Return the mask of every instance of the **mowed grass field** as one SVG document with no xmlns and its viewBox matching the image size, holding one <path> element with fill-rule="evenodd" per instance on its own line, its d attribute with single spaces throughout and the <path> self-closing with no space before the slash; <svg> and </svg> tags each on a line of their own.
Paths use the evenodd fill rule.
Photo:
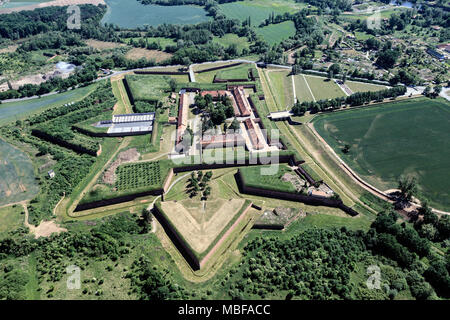
<svg viewBox="0 0 450 320">
<path fill-rule="evenodd" d="M 294 102 L 293 88 L 292 83 L 292 78 L 290 75 L 290 71 L 281 71 L 277 70 L 279 71 L 274 71 L 268 72 L 269 80 L 271 85 L 274 92 L 273 92 L 282 109 L 284 109 L 289 106 L 293 106 Z"/>
<path fill-rule="evenodd" d="M 291 21 L 286 21 L 276 24 L 272 24 L 255 30 L 257 34 L 261 36 L 269 45 L 273 45 L 278 43 L 290 37 L 295 35 L 296 31 L 294 23 Z"/>
<path fill-rule="evenodd" d="M 431 100 L 423 98 L 413 100 L 394 102 L 368 108 L 338 112 L 317 117 L 313 123 L 317 131 L 345 162 L 367 181 L 382 190 L 396 188 L 398 180 L 401 175 L 408 175 L 415 176 L 418 180 L 420 194 L 419 199 L 428 199 L 434 208 L 450 211 L 450 164 L 448 160 L 450 156 L 450 103 L 442 99 Z M 343 154 L 342 149 L 346 143 L 351 146 L 348 154 Z"/>
<path fill-rule="evenodd" d="M 326 78 L 314 76 L 304 75 L 307 81 L 316 101 L 326 99 L 330 99 L 345 96 L 344 91 L 332 80 Z"/>
<path fill-rule="evenodd" d="M 387 87 L 386 86 L 370 84 L 366 83 L 350 81 L 346 81 L 345 84 L 348 88 L 354 92 L 361 92 L 374 91 L 378 91 L 387 89 Z"/>
<path fill-rule="evenodd" d="M 295 76 L 294 79 L 296 93 L 296 97 L 299 102 L 309 102 L 314 101 L 314 98 L 309 88 L 308 89 L 307 81 L 304 75 L 300 74 Z"/>
</svg>

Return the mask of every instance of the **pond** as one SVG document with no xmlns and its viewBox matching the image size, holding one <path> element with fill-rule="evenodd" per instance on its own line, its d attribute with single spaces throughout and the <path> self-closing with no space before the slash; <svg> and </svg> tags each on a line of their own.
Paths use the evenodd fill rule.
<svg viewBox="0 0 450 320">
<path fill-rule="evenodd" d="M 413 8 L 414 4 L 412 2 L 406 1 L 391 1 L 390 4 L 393 5 L 405 7 L 409 8 Z M 420 6 L 419 4 L 418 6 Z"/>
<path fill-rule="evenodd" d="M 101 21 L 102 24 L 111 23 L 123 28 L 135 28 L 147 25 L 152 26 L 157 26 L 165 23 L 168 24 L 193 24 L 208 21 L 210 18 L 202 7 L 189 5 L 171 6 L 145 5 L 142 4 L 136 0 L 105 0 L 108 7 L 107 11 Z"/>
</svg>

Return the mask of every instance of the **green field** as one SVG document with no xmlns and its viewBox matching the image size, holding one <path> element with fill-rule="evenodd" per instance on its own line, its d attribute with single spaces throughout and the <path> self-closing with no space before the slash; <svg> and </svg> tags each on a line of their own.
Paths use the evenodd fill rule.
<svg viewBox="0 0 450 320">
<path fill-rule="evenodd" d="M 116 188 L 120 191 L 132 189 L 136 189 L 144 187 L 156 187 L 160 186 L 162 181 L 160 169 L 159 162 L 140 162 L 142 163 L 127 164 L 117 167 L 116 174 L 118 178 L 116 182 Z"/>
<path fill-rule="evenodd" d="M 0 205 L 17 202 L 31 198 L 38 193 L 39 187 L 35 178 L 33 165 L 31 161 L 25 153 L 0 139 Z"/>
<path fill-rule="evenodd" d="M 284 181 L 280 178 L 286 173 L 290 173 L 296 175 L 285 165 L 280 165 L 276 173 L 268 175 L 270 174 L 265 175 L 262 169 L 268 166 L 257 166 L 243 167 L 239 169 L 241 174 L 241 176 L 244 181 L 245 185 L 271 190 L 294 192 L 296 190 L 292 184 L 288 181 Z"/>
<path fill-rule="evenodd" d="M 309 102 L 314 101 L 314 99 L 307 85 L 306 79 L 303 75 L 299 74 L 301 75 L 296 75 L 294 80 L 295 82 L 296 97 L 299 102 Z"/>
<path fill-rule="evenodd" d="M 248 79 L 248 70 L 251 66 L 248 64 L 243 64 L 235 67 L 227 68 L 221 70 L 216 73 L 216 77 L 220 79 Z"/>
<path fill-rule="evenodd" d="M 243 1 L 233 2 L 219 5 L 221 12 L 225 14 L 228 18 L 237 19 L 243 21 L 250 17 L 252 26 L 257 26 L 266 19 L 273 13 L 278 14 L 282 14 L 288 12 L 292 13 L 300 9 L 305 7 L 305 4 L 299 4 L 292 0 L 253 0 L 255 1 L 248 0 Z"/>
<path fill-rule="evenodd" d="M 421 98 L 412 100 L 395 102 L 367 108 L 340 112 L 319 116 L 314 121 L 314 125 L 318 132 L 346 163 L 367 181 L 382 190 L 396 188 L 398 179 L 402 175 L 411 175 L 417 177 L 420 191 L 419 199 L 429 199 L 431 206 L 445 210 L 450 210 L 450 180 L 448 179 L 450 150 L 450 103 L 442 99 L 433 100 Z M 341 151 L 345 144 L 351 145 L 349 153 L 345 154 Z"/>
<path fill-rule="evenodd" d="M 345 96 L 345 94 L 337 84 L 332 80 L 321 77 L 304 75 L 307 81 L 316 101 L 326 99 L 333 99 L 333 98 Z"/>
<path fill-rule="evenodd" d="M 23 209 L 22 205 L 16 205 L 0 208 L 0 238 L 9 231 L 11 231 L 16 229 L 23 225 L 24 219 Z"/>
<path fill-rule="evenodd" d="M 135 0 L 106 0 L 106 2 L 108 9 L 101 21 L 102 24 L 108 23 L 109 24 L 113 23 L 114 24 L 124 28 L 134 28 L 146 25 L 157 26 L 164 23 L 171 24 L 194 24 L 207 21 L 211 18 L 207 16 L 206 10 L 199 6 L 188 5 L 172 6 L 144 5 Z"/>
<path fill-rule="evenodd" d="M 346 80 L 345 85 L 349 88 L 354 92 L 359 92 L 376 91 L 385 90 L 386 88 L 386 86 L 370 84 L 369 83 L 355 82 L 351 81 L 347 81 Z"/>
<path fill-rule="evenodd" d="M 188 82 L 188 75 L 177 75 L 173 76 L 163 75 L 129 75 L 131 76 L 126 76 L 126 80 L 130 88 L 131 93 L 135 101 L 139 100 L 146 101 L 158 101 L 169 94 L 170 89 L 169 82 L 170 78 L 174 79 L 178 82 Z"/>
<path fill-rule="evenodd" d="M 89 85 L 91 86 L 84 87 L 58 94 L 18 102 L 0 103 L 0 125 L 11 121 L 27 118 L 26 117 L 35 112 L 39 112 L 49 108 L 60 106 L 67 103 L 79 100 L 89 94 L 97 85 Z"/>
<path fill-rule="evenodd" d="M 277 44 L 283 40 L 295 35 L 296 31 L 295 26 L 293 21 L 287 21 L 276 24 L 272 24 L 261 28 L 256 29 L 256 33 L 262 37 L 266 41 L 271 45 Z"/>
<path fill-rule="evenodd" d="M 276 98 L 280 105 L 283 110 L 289 106 L 293 106 L 294 102 L 292 79 L 289 71 L 273 71 L 268 73 L 270 82 Z"/>
<path fill-rule="evenodd" d="M 237 48 L 238 52 L 242 52 L 243 49 L 249 49 L 250 44 L 249 46 L 248 38 L 246 37 L 239 37 L 238 35 L 229 33 L 221 37 L 214 36 L 214 37 L 212 41 L 213 43 L 217 43 L 225 47 L 227 47 L 233 44 L 235 44 Z"/>
</svg>

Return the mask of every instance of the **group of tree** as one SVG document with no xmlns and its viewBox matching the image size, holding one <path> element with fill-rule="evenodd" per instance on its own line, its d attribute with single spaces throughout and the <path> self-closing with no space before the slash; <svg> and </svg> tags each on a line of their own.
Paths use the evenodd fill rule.
<svg viewBox="0 0 450 320">
<path fill-rule="evenodd" d="M 206 131 L 224 123 L 226 119 L 230 118 L 234 116 L 234 110 L 231 99 L 225 95 L 219 96 L 214 102 L 212 97 L 209 93 L 204 96 L 199 94 L 195 98 L 195 105 L 198 110 L 202 113 L 203 120 L 202 125 L 202 132 Z"/>
<path fill-rule="evenodd" d="M 208 171 L 204 174 L 201 170 L 197 172 L 192 172 L 190 177 L 188 181 L 187 191 L 191 197 L 195 197 L 200 191 L 201 195 L 201 199 L 206 201 L 211 193 L 211 187 L 207 184 L 211 179 L 212 175 L 212 171 Z"/>
<path fill-rule="evenodd" d="M 320 111 L 328 111 L 332 110 L 339 109 L 345 106 L 360 106 L 369 103 L 373 101 L 381 101 L 387 98 L 395 98 L 406 93 L 406 86 L 397 86 L 392 88 L 379 91 L 371 92 L 358 92 L 346 97 L 340 97 L 332 99 L 326 100 L 321 100 L 314 102 L 297 102 L 291 109 L 294 114 L 301 116 L 308 110 L 313 113 L 316 113 Z"/>
</svg>

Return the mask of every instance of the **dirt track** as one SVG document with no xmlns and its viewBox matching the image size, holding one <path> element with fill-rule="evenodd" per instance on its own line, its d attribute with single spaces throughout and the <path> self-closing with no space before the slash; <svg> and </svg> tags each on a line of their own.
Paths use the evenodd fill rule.
<svg viewBox="0 0 450 320">
<path fill-rule="evenodd" d="M 56 1 L 51 1 L 47 2 L 24 6 L 12 8 L 4 8 L 0 9 L 0 14 L 5 14 L 9 13 L 22 11 L 27 10 L 33 10 L 38 8 L 42 8 L 52 6 L 66 6 L 80 4 L 80 5 L 85 4 L 90 4 L 97 5 L 101 4 L 106 5 L 106 3 L 102 0 L 54 0 Z"/>
</svg>

